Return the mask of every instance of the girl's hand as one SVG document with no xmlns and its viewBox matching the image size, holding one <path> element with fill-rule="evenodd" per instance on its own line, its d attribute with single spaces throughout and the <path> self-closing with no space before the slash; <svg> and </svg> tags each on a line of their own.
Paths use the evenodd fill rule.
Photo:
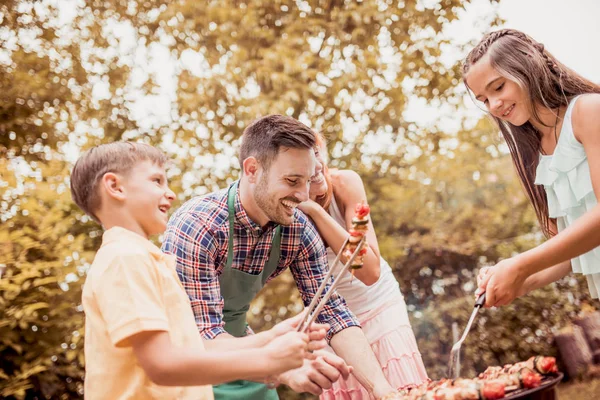
<svg viewBox="0 0 600 400">
<path fill-rule="evenodd" d="M 492 267 L 486 266 L 487 267 L 482 267 L 479 271 L 477 278 L 477 288 L 475 292 L 475 298 L 477 299 L 482 294 L 486 291 L 487 279 L 488 276 L 492 269 Z"/>
<path fill-rule="evenodd" d="M 503 260 L 494 266 L 484 271 L 479 271 L 482 276 L 477 293 L 480 294 L 486 291 L 486 307 L 509 305 L 513 300 L 524 292 L 524 284 L 527 277 L 522 274 L 520 266 L 520 260 L 517 256 L 509 259 Z"/>
<path fill-rule="evenodd" d="M 310 199 L 307 199 L 309 200 L 303 202 L 298 205 L 298 209 L 299 209 L 303 212 L 310 217 L 312 217 L 314 212 L 317 210 L 317 207 L 321 207 L 319 204 L 314 201 Z"/>
</svg>

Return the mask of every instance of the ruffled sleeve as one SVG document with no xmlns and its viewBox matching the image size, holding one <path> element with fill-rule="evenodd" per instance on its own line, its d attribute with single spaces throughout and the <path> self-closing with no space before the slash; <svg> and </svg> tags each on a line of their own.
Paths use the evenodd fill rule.
<svg viewBox="0 0 600 400">
<path fill-rule="evenodd" d="M 571 209 L 584 205 L 586 196 L 593 194 L 593 190 L 587 157 L 582 144 L 577 141 L 573 134 L 571 118 L 572 105 L 576 103 L 574 99 L 566 113 L 560 137 L 553 156 L 540 155 L 540 160 L 537 168 L 535 184 L 543 185 L 547 193 L 549 210 L 549 217 L 555 218 L 567 215 Z"/>
<path fill-rule="evenodd" d="M 549 217 L 557 219 L 558 230 L 562 231 L 597 205 L 597 199 L 593 190 L 589 165 L 583 145 L 575 138 L 572 127 L 571 114 L 576 97 L 568 107 L 559 139 L 554 154 L 550 156 L 541 155 L 536 172 L 535 184 L 543 185 L 547 194 Z M 600 291 L 600 247 L 594 249 L 571 260 L 573 272 L 584 274 L 587 278 L 589 290 L 593 298 L 598 298 Z"/>
</svg>

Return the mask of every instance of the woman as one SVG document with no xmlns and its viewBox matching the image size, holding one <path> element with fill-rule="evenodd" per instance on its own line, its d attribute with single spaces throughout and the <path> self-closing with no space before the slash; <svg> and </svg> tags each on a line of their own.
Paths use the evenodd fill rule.
<svg viewBox="0 0 600 400">
<path fill-rule="evenodd" d="M 428 379 L 408 317 L 405 303 L 389 264 L 381 258 L 373 225 L 369 221 L 369 230 L 367 234 L 368 248 L 363 260 L 363 268 L 355 270 L 354 276 L 346 272 L 337 290 L 345 299 L 351 311 L 356 315 L 389 383 L 398 389 L 410 385 L 419 384 Z M 348 234 L 354 214 L 355 204 L 366 201 L 365 186 L 357 173 L 347 170 L 328 170 L 325 156 L 326 152 L 324 139 L 319 136 L 316 152 L 318 161 L 315 177 L 311 180 L 310 199 L 298 207 L 314 221 L 323 239 L 328 245 L 328 257 L 331 264 L 340 250 Z M 320 399 L 370 399 L 370 395 L 351 374 L 347 380 L 340 378 L 332 387 L 321 394 Z"/>
</svg>

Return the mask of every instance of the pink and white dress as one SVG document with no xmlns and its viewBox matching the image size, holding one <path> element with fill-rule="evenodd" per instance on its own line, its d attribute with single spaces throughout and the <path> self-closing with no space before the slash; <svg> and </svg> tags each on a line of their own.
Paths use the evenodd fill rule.
<svg viewBox="0 0 600 400">
<path fill-rule="evenodd" d="M 346 274 L 343 278 L 337 290 L 344 298 L 349 308 L 356 316 L 360 322 L 364 333 L 389 383 L 398 389 L 413 384 L 419 384 L 429 379 L 427 375 L 408 316 L 405 302 L 390 266 L 382 257 L 380 263 L 381 274 L 377 282 L 371 286 L 367 286 L 358 279 Z M 334 383 L 332 387 L 321 394 L 320 400 L 341 399 L 361 400 L 374 399 L 354 376 L 350 375 L 346 380 L 341 379 Z M 346 227 L 345 220 L 338 207 L 335 198 L 333 198 L 328 212 L 342 227 Z M 328 257 L 331 265 L 336 256 L 329 248 Z"/>
</svg>

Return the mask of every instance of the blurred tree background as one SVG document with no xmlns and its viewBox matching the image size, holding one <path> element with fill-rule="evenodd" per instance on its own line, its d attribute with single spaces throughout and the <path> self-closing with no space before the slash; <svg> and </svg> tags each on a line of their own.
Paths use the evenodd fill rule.
<svg viewBox="0 0 600 400">
<path fill-rule="evenodd" d="M 527 249 L 542 240 L 533 214 L 515 176 L 508 155 L 494 127 L 485 119 L 475 123 L 463 122 L 465 94 L 460 81 L 459 60 L 466 50 L 447 39 L 446 28 L 459 20 L 470 0 L 393 1 L 317 0 L 248 0 L 198 1 L 119 0 L 3 0 L 0 10 L 0 269 L 4 270 L 0 283 L 0 398 L 78 398 L 83 396 L 83 314 L 79 299 L 85 274 L 100 243 L 102 230 L 76 208 L 70 199 L 68 173 L 79 151 L 97 144 L 122 139 L 144 141 L 158 146 L 174 159 L 169 175 L 180 202 L 221 187 L 238 175 L 237 144 L 244 127 L 258 116 L 274 113 L 292 115 L 325 134 L 333 167 L 356 169 L 365 180 L 382 254 L 391 263 L 406 299 L 423 358 L 432 378 L 443 377 L 452 342 L 452 322 L 463 328 L 472 308 L 475 276 L 478 268 Z M 551 336 L 590 301 L 586 286 L 571 276 L 499 310 L 484 310 L 463 349 L 464 371 L 468 376 L 488 365 L 521 360 L 538 353 L 555 354 Z M 251 308 L 251 323 L 258 331 L 298 312 L 301 306 L 290 275 L 286 273 L 264 289 Z M 424 102 L 438 118 L 426 128 L 404 117 L 413 100 Z M 485 29 L 499 22 L 493 13 L 485 17 Z M 281 387 L 282 399 L 302 398 Z"/>
</svg>

